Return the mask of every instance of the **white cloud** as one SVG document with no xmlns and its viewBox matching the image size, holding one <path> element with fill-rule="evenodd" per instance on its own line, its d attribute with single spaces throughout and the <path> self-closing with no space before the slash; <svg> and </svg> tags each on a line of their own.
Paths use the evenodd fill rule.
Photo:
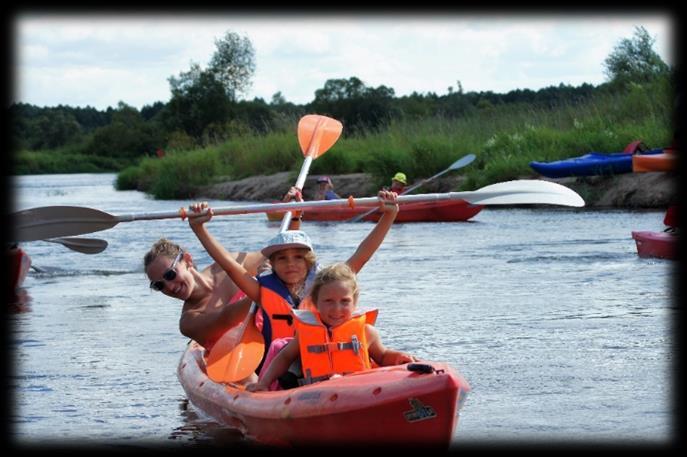
<svg viewBox="0 0 687 457">
<path fill-rule="evenodd" d="M 635 25 L 643 25 L 656 40 L 655 50 L 669 63 L 673 63 L 670 18 L 662 15 L 512 16 L 499 15 L 399 16 L 232 16 L 220 14 L 212 16 L 98 16 L 78 15 L 21 16 L 17 18 L 16 56 L 17 100 L 42 106 L 61 104 L 82 106 L 87 104 L 102 109 L 122 101 L 137 107 L 170 99 L 168 78 L 188 69 L 192 61 L 205 67 L 215 50 L 214 40 L 231 31 L 247 36 L 256 49 L 256 72 L 248 98 L 261 97 L 267 101 L 279 90 L 289 101 L 307 104 L 328 79 L 358 77 L 369 86 L 385 85 L 394 89 L 397 96 L 418 92 L 443 94 L 460 79 L 465 91 L 485 91 L 504 92 L 518 88 L 536 89 L 561 83 L 578 85 L 584 82 L 598 84 L 604 81 L 603 61 L 620 39 L 632 37 Z"/>
</svg>

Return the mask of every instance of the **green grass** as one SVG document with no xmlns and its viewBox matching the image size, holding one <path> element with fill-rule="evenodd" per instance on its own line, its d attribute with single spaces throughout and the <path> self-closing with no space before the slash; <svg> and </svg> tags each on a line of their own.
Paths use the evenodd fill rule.
<svg viewBox="0 0 687 457">
<path fill-rule="evenodd" d="M 105 157 L 74 153 L 63 153 L 53 150 L 46 150 L 44 151 L 20 151 L 14 158 L 12 167 L 13 173 L 17 175 L 32 174 L 75 173 L 98 173 L 115 172 L 120 170 L 129 165 L 131 161 L 125 159 L 109 157 Z"/>
<path fill-rule="evenodd" d="M 459 190 L 475 189 L 495 182 L 536 175 L 529 166 L 530 161 L 551 161 L 593 152 L 621 152 L 629 142 L 639 139 L 652 148 L 668 146 L 672 139 L 673 94 L 666 80 L 646 86 L 634 85 L 623 94 L 600 94 L 590 101 L 580 104 L 568 104 L 548 109 L 525 104 L 486 106 L 463 118 L 428 117 L 420 121 L 394 120 L 384 129 L 342 136 L 331 148 L 312 163 L 311 174 L 370 173 L 376 187 L 388 184 L 388 177 L 399 171 L 405 172 L 411 182 L 432 176 L 468 153 L 474 153 L 478 159 L 458 172 L 466 177 Z M 292 120 L 294 127 L 262 135 L 242 134 L 220 144 L 192 150 L 172 150 L 163 158 L 146 158 L 119 173 L 117 189 L 137 189 L 150 193 L 156 198 L 192 198 L 195 187 L 224 180 L 289 171 L 296 175 L 303 162 L 303 154 L 298 143 L 295 126 L 298 120 Z M 89 166 L 115 166 L 104 159 L 75 157 L 44 153 L 21 153 L 18 162 L 18 171 L 65 172 L 80 171 Z"/>
</svg>

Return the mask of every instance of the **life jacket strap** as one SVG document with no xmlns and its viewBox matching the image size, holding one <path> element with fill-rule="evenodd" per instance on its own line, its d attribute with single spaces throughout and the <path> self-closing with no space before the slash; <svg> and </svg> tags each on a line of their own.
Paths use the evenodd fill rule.
<svg viewBox="0 0 687 457">
<path fill-rule="evenodd" d="M 351 342 L 335 342 L 327 343 L 319 345 L 308 345 L 307 348 L 308 352 L 314 353 L 318 353 L 338 351 L 346 350 L 350 349 L 358 356 L 361 346 L 359 340 L 356 335 L 352 335 Z"/>
<path fill-rule="evenodd" d="M 289 314 L 272 314 L 272 319 L 277 320 L 286 320 L 288 325 L 291 326 L 293 323 L 293 315 Z"/>
<path fill-rule="evenodd" d="M 300 386 L 301 386 L 315 383 L 327 380 L 332 376 L 328 375 L 324 375 L 315 377 L 312 377 L 310 369 L 306 369 L 305 373 L 305 377 L 298 380 L 299 387 Z"/>
</svg>

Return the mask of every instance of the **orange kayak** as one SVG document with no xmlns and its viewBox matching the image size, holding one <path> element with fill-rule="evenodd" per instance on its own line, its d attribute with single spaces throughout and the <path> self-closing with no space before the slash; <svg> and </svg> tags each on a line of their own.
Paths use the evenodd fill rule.
<svg viewBox="0 0 687 457">
<path fill-rule="evenodd" d="M 677 154 L 673 152 L 664 152 L 657 154 L 650 154 L 646 155 L 642 154 L 636 154 L 632 156 L 632 172 L 663 172 L 672 171 L 677 169 Z"/>
<path fill-rule="evenodd" d="M 430 362 L 376 368 L 293 389 L 265 392 L 250 392 L 235 384 L 218 384 L 208 378 L 205 369 L 204 348 L 191 340 L 178 365 L 177 375 L 190 402 L 205 413 L 226 426 L 240 430 L 246 437 L 260 443 L 273 445 L 344 444 L 412 444 L 449 446 L 458 421 L 458 412 L 470 389 L 465 379 L 445 363 Z M 411 371 L 408 367 L 420 369 Z"/>
<path fill-rule="evenodd" d="M 448 200 L 444 201 L 409 203 L 400 205 L 395 223 L 408 222 L 451 222 L 466 221 L 478 214 L 482 209 L 483 205 L 473 205 L 463 200 Z M 348 208 L 344 207 L 318 210 L 307 210 L 303 212 L 303 221 L 346 221 L 368 211 L 370 207 L 356 208 Z M 267 216 L 269 221 L 281 221 L 283 212 L 267 212 Z M 375 212 L 364 217 L 362 221 L 378 221 L 381 213 Z"/>
<path fill-rule="evenodd" d="M 636 243 L 638 253 L 639 257 L 645 258 L 652 257 L 677 260 L 678 248 L 677 250 L 678 235 L 664 232 L 640 231 L 632 231 L 632 236 Z"/>
</svg>

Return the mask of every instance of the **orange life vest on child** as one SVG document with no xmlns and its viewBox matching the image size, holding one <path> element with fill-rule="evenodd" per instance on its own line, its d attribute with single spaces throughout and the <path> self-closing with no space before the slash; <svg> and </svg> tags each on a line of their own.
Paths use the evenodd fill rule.
<svg viewBox="0 0 687 457">
<path fill-rule="evenodd" d="M 374 324 L 379 311 L 375 309 L 367 311 L 357 311 L 350 320 L 336 327 L 329 328 L 323 324 L 317 311 L 293 310 L 298 337 L 302 370 L 304 377 L 300 384 L 309 384 L 325 380 L 335 374 L 345 374 L 371 368 L 365 329 L 366 324 Z"/>
<path fill-rule="evenodd" d="M 299 303 L 295 303 L 288 290 L 281 280 L 274 273 L 257 277 L 260 284 L 260 290 L 261 320 L 256 320 L 257 326 L 261 331 L 265 340 L 266 348 L 274 340 L 278 338 L 289 337 L 293 337 L 295 333 L 292 310 L 295 308 L 307 310 L 316 310 L 309 296 L 305 298 Z"/>
</svg>

